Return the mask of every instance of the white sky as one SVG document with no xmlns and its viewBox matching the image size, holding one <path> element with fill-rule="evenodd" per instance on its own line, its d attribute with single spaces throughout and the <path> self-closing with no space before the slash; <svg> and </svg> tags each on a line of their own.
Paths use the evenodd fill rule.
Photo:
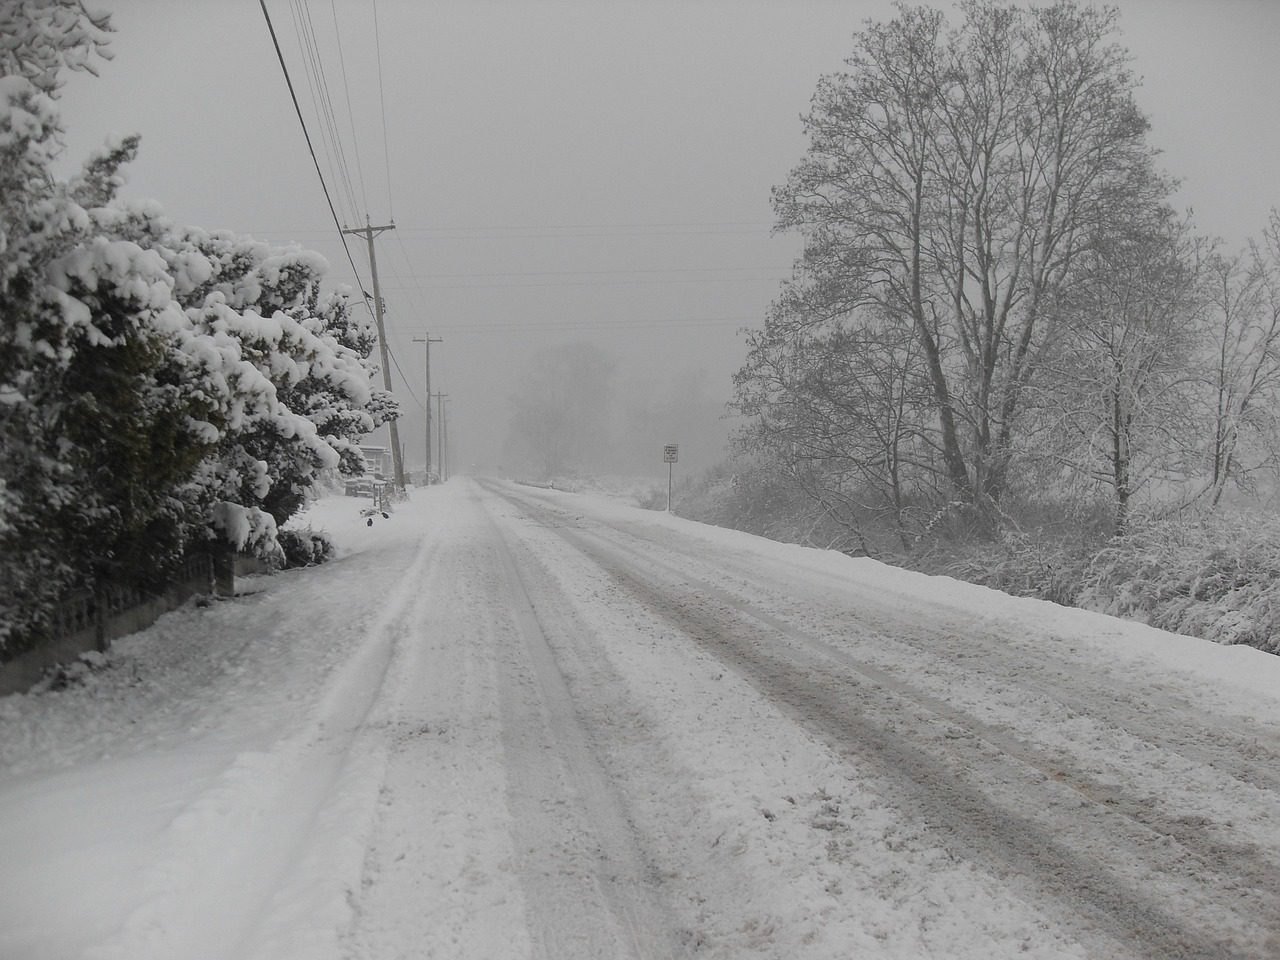
<svg viewBox="0 0 1280 960">
<path fill-rule="evenodd" d="M 423 396 L 422 349 L 410 340 L 428 331 L 446 341 L 433 347 L 433 388 L 451 394 L 451 434 L 464 461 L 498 462 L 509 398 L 531 354 L 542 346 L 586 338 L 619 358 L 619 389 L 632 407 L 664 393 L 670 377 L 703 376 L 709 396 L 726 400 L 744 349 L 738 329 L 758 322 L 799 246 L 791 237 L 770 237 L 769 193 L 805 150 L 799 120 L 820 74 L 838 69 L 862 20 L 891 16 L 891 4 L 877 0 L 762 2 L 516 2 L 385 0 L 377 2 L 388 151 L 384 153 L 372 0 L 267 0 L 317 149 L 322 137 L 299 48 L 296 9 L 309 8 L 351 177 L 354 208 L 322 155 L 322 166 L 343 220 L 398 223 L 377 245 L 392 347 L 413 390 Z M 98 0 L 114 14 L 116 58 L 95 78 L 73 77 L 62 98 L 72 163 L 114 132 L 143 134 L 126 195 L 157 198 L 176 221 L 305 244 L 328 256 L 336 279 L 352 282 L 257 3 L 252 0 Z M 1279 206 L 1280 3 L 1263 0 L 1124 0 L 1120 27 L 1144 82 L 1140 95 L 1168 170 L 1184 180 L 1180 196 L 1204 229 L 1236 245 L 1262 229 L 1269 207 Z M 421 462 L 421 420 L 396 380 L 410 419 L 403 431 L 411 462 Z M 720 454 L 685 447 L 681 463 L 701 467 Z M 351 250 L 369 287 L 364 242 L 351 237 Z M 656 428 L 679 441 L 681 424 L 674 419 Z"/>
</svg>

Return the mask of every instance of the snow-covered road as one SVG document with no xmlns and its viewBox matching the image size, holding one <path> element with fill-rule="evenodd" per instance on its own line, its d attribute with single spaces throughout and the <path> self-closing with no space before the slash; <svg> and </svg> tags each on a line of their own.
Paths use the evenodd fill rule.
<svg viewBox="0 0 1280 960">
<path fill-rule="evenodd" d="M 364 527 L 351 500 L 322 501 L 313 513 L 344 548 L 333 564 L 250 581 L 248 597 L 179 612 L 116 646 L 110 668 L 68 691 L 0 699 L 0 958 L 243 958 L 920 958 L 1280 958 L 1280 659 L 833 554 L 779 544 L 605 501 L 490 481 L 457 480 L 416 494 L 391 520 Z"/>
</svg>

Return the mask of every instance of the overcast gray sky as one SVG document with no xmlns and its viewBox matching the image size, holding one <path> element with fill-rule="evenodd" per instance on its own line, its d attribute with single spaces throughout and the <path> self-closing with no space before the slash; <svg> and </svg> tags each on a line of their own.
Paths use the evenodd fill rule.
<svg viewBox="0 0 1280 960">
<path fill-rule="evenodd" d="M 839 69 L 861 22 L 891 16 L 891 3 L 872 0 L 765 2 L 518 2 L 377 0 L 380 45 L 375 43 L 373 0 L 267 0 L 341 219 L 398 224 L 377 242 L 391 344 L 410 387 L 423 396 L 422 348 L 410 340 L 428 331 L 446 341 L 433 348 L 433 388 L 451 394 L 452 428 L 464 461 L 496 462 L 501 456 L 509 397 L 531 355 L 541 347 L 587 339 L 617 357 L 619 390 L 634 407 L 698 376 L 710 400 L 726 401 L 744 350 L 739 328 L 758 323 L 799 247 L 794 238 L 770 236 L 769 188 L 783 179 L 805 149 L 799 119 L 820 74 Z M 116 57 L 97 77 L 74 77 L 62 97 L 71 161 L 78 161 L 109 133 L 142 133 L 142 148 L 125 194 L 158 199 L 178 222 L 300 243 L 326 254 L 337 280 L 352 282 L 256 0 L 97 0 L 114 15 Z M 1144 82 L 1140 95 L 1168 171 L 1184 180 L 1180 198 L 1205 230 L 1237 245 L 1263 228 L 1268 208 L 1279 205 L 1280 4 L 1271 0 L 1124 0 L 1120 27 Z M 298 38 L 309 12 L 352 189 L 326 152 Z M 418 407 L 397 380 L 412 463 L 421 461 Z M 686 438 L 681 461 L 698 468 L 719 457 L 718 449 L 690 449 Z M 655 434 L 679 440 L 681 423 L 655 423 Z M 363 240 L 350 245 L 368 288 Z M 652 446 L 639 432 L 618 443 Z"/>
</svg>

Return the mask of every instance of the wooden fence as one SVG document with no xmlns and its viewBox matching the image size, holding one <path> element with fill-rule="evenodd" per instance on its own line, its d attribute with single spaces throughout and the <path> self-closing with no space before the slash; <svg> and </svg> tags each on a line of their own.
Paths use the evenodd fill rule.
<svg viewBox="0 0 1280 960">
<path fill-rule="evenodd" d="M 31 648 L 0 664 L 0 695 L 28 690 L 54 665 L 73 661 L 87 651 L 107 651 L 112 640 L 148 627 L 162 614 L 178 607 L 191 597 L 215 592 L 215 572 L 219 594 L 234 590 L 234 578 L 225 571 L 230 562 L 216 564 L 210 554 L 193 554 L 184 560 L 168 587 L 158 593 L 106 584 L 93 591 L 79 591 L 67 596 L 59 603 L 50 635 Z"/>
</svg>

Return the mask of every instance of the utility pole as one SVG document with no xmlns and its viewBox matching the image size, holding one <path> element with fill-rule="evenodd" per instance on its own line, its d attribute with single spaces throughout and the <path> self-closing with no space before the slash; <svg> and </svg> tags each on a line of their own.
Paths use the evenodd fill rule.
<svg viewBox="0 0 1280 960">
<path fill-rule="evenodd" d="M 443 342 L 441 338 L 432 338 L 428 332 L 424 338 L 413 338 L 414 343 L 423 343 L 425 348 L 425 372 L 427 401 L 426 408 L 425 438 L 426 458 L 426 484 L 430 483 L 432 463 L 431 448 L 431 433 L 432 419 L 431 415 L 430 354 L 430 344 Z"/>
<path fill-rule="evenodd" d="M 449 460 L 449 451 L 448 420 L 448 410 L 447 404 L 442 417 L 443 437 L 444 443 L 440 453 L 442 468 L 446 468 L 446 472 L 451 475 L 451 469 L 448 468 Z"/>
<path fill-rule="evenodd" d="M 384 387 L 389 393 L 393 390 L 391 384 L 389 354 L 384 327 L 382 299 L 380 293 L 373 239 L 382 233 L 395 229 L 394 223 L 380 226 L 372 226 L 366 216 L 366 228 L 343 229 L 341 233 L 359 236 L 366 240 L 371 268 L 375 317 L 380 346 L 380 353 Z M 389 422 L 389 432 L 393 461 L 394 481 L 398 490 L 404 491 L 405 483 L 402 459 L 396 420 L 392 418 Z"/>
<path fill-rule="evenodd" d="M 443 393 L 435 393 L 437 404 L 437 448 L 439 452 L 441 482 L 447 479 L 446 470 L 446 457 L 445 446 L 446 438 L 444 432 L 444 401 L 450 395 Z"/>
</svg>

